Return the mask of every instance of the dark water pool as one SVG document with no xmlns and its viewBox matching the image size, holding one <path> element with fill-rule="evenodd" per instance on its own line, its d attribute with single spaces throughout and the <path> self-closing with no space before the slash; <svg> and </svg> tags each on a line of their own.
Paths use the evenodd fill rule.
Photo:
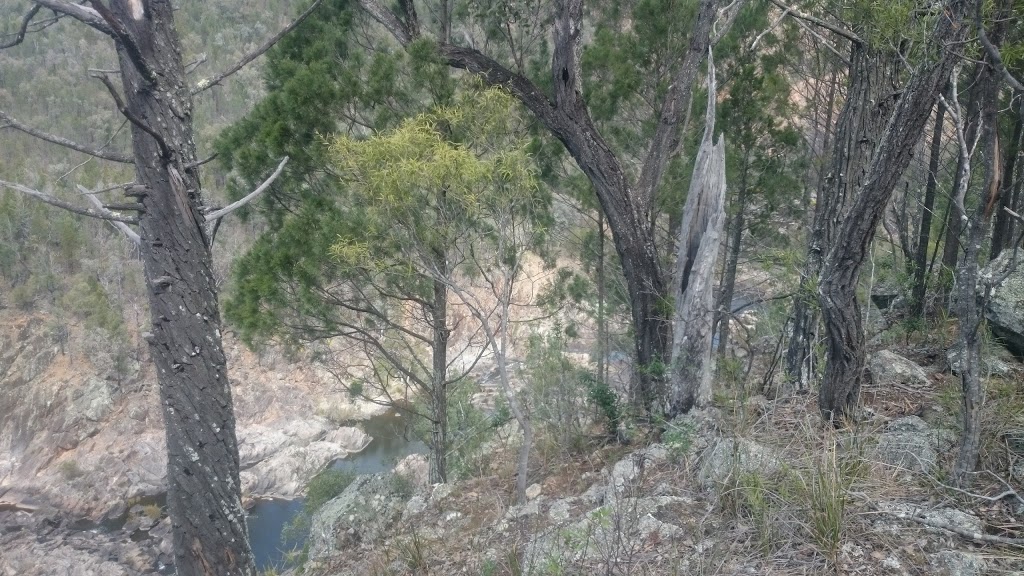
<svg viewBox="0 0 1024 576">
<path fill-rule="evenodd" d="M 428 452 L 426 445 L 412 434 L 410 417 L 391 411 L 366 421 L 352 424 L 361 427 L 372 439 L 368 446 L 360 452 L 334 462 L 331 468 L 358 474 L 372 474 L 390 471 L 398 461 L 411 454 Z M 300 498 L 292 500 L 271 499 L 257 501 L 249 511 L 248 524 L 250 539 L 256 562 L 257 569 L 261 571 L 271 567 L 282 567 L 287 551 L 303 548 L 304 541 L 282 542 L 283 527 L 302 510 L 304 500 Z"/>
</svg>

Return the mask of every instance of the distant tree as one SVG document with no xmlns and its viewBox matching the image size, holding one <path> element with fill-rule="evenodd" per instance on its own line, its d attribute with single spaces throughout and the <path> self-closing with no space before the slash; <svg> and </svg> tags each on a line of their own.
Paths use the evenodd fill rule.
<svg viewBox="0 0 1024 576">
<path fill-rule="evenodd" d="M 267 49 L 280 34 L 222 74 L 194 87 L 187 81 L 171 3 L 165 0 L 94 0 L 81 4 L 60 0 L 34 0 L 22 19 L 16 36 L 2 48 L 22 43 L 34 20 L 44 8 L 59 18 L 74 20 L 110 37 L 117 50 L 121 92 L 106 72 L 92 72 L 109 93 L 121 114 L 131 124 L 132 155 L 126 155 L 86 146 L 22 125 L 17 128 L 34 136 L 98 158 L 135 165 L 136 181 L 124 188 L 131 202 L 107 207 L 90 193 L 93 207 L 81 207 L 19 184 L 0 181 L 0 185 L 73 212 L 112 221 L 139 246 L 144 262 L 152 327 L 146 336 L 159 381 L 167 444 L 168 513 L 171 517 L 175 564 L 179 575 L 252 575 L 256 573 L 241 502 L 238 449 L 226 361 L 221 342 L 220 317 L 211 256 L 213 225 L 236 207 L 212 211 L 203 200 L 191 118 L 193 96 L 224 79 Z"/>
</svg>

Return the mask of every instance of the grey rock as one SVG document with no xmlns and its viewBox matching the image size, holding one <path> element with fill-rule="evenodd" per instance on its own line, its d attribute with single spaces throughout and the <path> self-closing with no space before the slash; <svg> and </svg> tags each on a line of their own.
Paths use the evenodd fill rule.
<svg viewBox="0 0 1024 576">
<path fill-rule="evenodd" d="M 998 358 L 987 355 L 982 355 L 981 364 L 982 376 L 1006 376 L 1011 374 L 1013 370 L 1010 365 Z M 959 374 L 961 370 L 962 354 L 962 350 L 956 348 L 952 348 L 947 351 L 946 358 L 949 371 L 954 374 Z"/>
<path fill-rule="evenodd" d="M 776 450 L 745 438 L 722 438 L 705 453 L 698 477 L 702 486 L 709 487 L 726 482 L 731 477 L 748 473 L 774 474 L 781 467 L 781 458 Z"/>
<path fill-rule="evenodd" d="M 346 547 L 363 542 L 371 543 L 379 540 L 401 517 L 407 503 L 402 497 L 394 492 L 390 475 L 377 474 L 358 477 L 337 497 L 327 502 L 312 518 L 309 542 L 309 557 L 311 561 L 322 561 Z"/>
<path fill-rule="evenodd" d="M 986 561 L 979 555 L 951 550 L 944 550 L 929 556 L 929 564 L 934 576 L 979 576 L 985 573 Z"/>
<path fill-rule="evenodd" d="M 950 444 L 950 437 L 948 433 L 933 430 L 925 421 L 915 415 L 891 421 L 879 437 L 875 452 L 877 460 L 890 466 L 912 472 L 925 472 L 931 470 L 935 465 L 939 449 L 944 449 Z"/>
<path fill-rule="evenodd" d="M 871 355 L 868 360 L 868 367 L 877 386 L 884 388 L 896 385 L 906 388 L 921 389 L 929 388 L 931 384 L 927 374 L 922 367 L 910 360 L 889 350 L 884 350 Z"/>
<path fill-rule="evenodd" d="M 1024 356 L 1024 267 L 1018 264 L 1014 270 L 994 288 L 986 302 L 985 316 L 994 335 L 1001 339 L 1010 351 L 1019 356 Z M 1012 251 L 1003 251 L 998 258 L 991 262 L 979 275 L 979 287 L 983 287 L 1002 277 L 1008 270 L 1012 262 Z"/>
</svg>

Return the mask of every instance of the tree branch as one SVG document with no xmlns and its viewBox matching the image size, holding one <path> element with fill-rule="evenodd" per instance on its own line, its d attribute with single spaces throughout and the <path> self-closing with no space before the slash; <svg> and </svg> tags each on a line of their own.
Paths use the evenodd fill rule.
<svg viewBox="0 0 1024 576">
<path fill-rule="evenodd" d="M 118 216 L 108 212 L 104 213 L 89 209 L 76 206 L 58 199 L 50 195 L 27 187 L 19 184 L 4 181 L 0 179 L 0 187 L 6 187 L 34 198 L 50 205 L 81 215 L 102 220 L 121 222 L 127 224 L 137 224 L 138 220 L 134 218 Z"/>
<path fill-rule="evenodd" d="M 211 79 L 205 79 L 200 81 L 192 90 L 191 94 L 196 95 L 218 84 L 231 75 L 235 73 L 239 70 L 274 46 L 278 41 L 302 22 L 322 3 L 322 0 L 315 0 L 309 7 L 292 22 L 252 52 L 245 55 L 236 63 L 225 71 Z"/>
<path fill-rule="evenodd" d="M 360 6 L 375 20 L 385 27 L 399 43 L 406 47 L 415 37 L 410 29 L 401 22 L 395 14 L 385 7 L 377 0 L 359 0 Z"/>
<path fill-rule="evenodd" d="M 635 190 L 642 203 L 642 211 L 651 211 L 656 190 L 660 183 L 669 159 L 678 150 L 681 139 L 683 117 L 689 109 L 693 88 L 700 63 L 707 53 L 711 40 L 711 33 L 717 10 L 717 0 L 702 0 L 688 48 L 663 101 L 655 134 L 651 141 Z"/>
<path fill-rule="evenodd" d="M 77 185 L 77 189 L 94 207 L 97 211 L 109 217 L 118 217 L 104 206 L 95 193 L 87 189 L 81 185 Z M 141 239 L 138 233 L 131 229 L 125 222 L 108 218 L 108 222 L 115 228 L 121 232 L 131 241 L 137 246 L 141 246 Z"/>
<path fill-rule="evenodd" d="M 87 147 L 69 140 L 65 138 L 40 131 L 24 124 L 0 110 L 0 118 L 10 127 L 45 141 L 77 151 L 92 156 L 110 161 L 128 164 L 133 164 L 134 162 L 130 156 L 110 151 L 106 151 Z"/>
<path fill-rule="evenodd" d="M 130 122 L 154 138 L 161 150 L 161 157 L 168 161 L 172 156 L 171 150 L 166 143 L 163 137 L 131 112 L 124 103 L 113 84 L 105 74 L 93 74 L 92 76 L 100 80 L 106 87 L 113 98 L 118 109 Z"/>
<path fill-rule="evenodd" d="M 34 0 L 36 4 L 42 6 L 55 12 L 68 15 L 85 24 L 105 34 L 117 39 L 116 35 L 99 13 L 93 9 L 82 5 L 70 3 L 65 0 Z"/>
<path fill-rule="evenodd" d="M 100 0 L 89 0 L 99 15 L 108 25 L 114 38 L 124 49 L 128 57 L 145 81 L 150 85 L 156 85 L 158 81 L 157 76 L 143 55 L 137 43 L 129 31 Z"/>
<path fill-rule="evenodd" d="M 989 64 L 995 68 L 995 70 L 1001 74 L 1009 86 L 1018 91 L 1024 91 L 1024 84 L 1018 79 L 1013 76 L 1006 67 L 1001 57 L 999 50 L 993 43 L 988 36 L 982 20 L 982 3 L 980 0 L 976 2 L 975 17 L 975 23 L 978 33 L 979 40 L 988 56 L 991 61 Z"/>
<path fill-rule="evenodd" d="M 247 195 L 239 200 L 223 208 L 214 211 L 204 216 L 207 223 L 213 222 L 226 216 L 247 204 L 264 192 L 278 177 L 282 172 L 289 159 L 286 155 L 279 164 L 275 171 L 258 187 Z"/>
<path fill-rule="evenodd" d="M 20 26 L 13 40 L 6 43 L 0 44 L 0 50 L 12 47 L 21 43 L 24 39 L 29 25 L 31 21 L 39 11 L 42 5 L 34 4 L 23 18 Z"/>
<path fill-rule="evenodd" d="M 779 0 L 769 0 L 773 4 L 797 18 L 826 29 L 857 44 L 862 44 L 863 40 L 859 38 L 856 34 L 825 21 L 784 4 Z"/>
</svg>

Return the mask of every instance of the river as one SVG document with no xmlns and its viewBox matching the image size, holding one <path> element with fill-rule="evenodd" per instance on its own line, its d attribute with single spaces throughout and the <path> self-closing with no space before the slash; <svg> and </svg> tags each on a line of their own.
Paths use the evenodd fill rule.
<svg viewBox="0 0 1024 576">
<path fill-rule="evenodd" d="M 330 468 L 361 474 L 372 474 L 390 471 L 398 461 L 411 454 L 428 452 L 426 445 L 412 435 L 410 428 L 412 422 L 409 416 L 397 414 L 394 410 L 362 422 L 347 424 L 361 427 L 373 440 L 360 452 L 334 462 Z M 258 570 L 282 566 L 286 551 L 303 548 L 304 542 L 282 542 L 282 531 L 283 527 L 302 510 L 304 500 L 300 498 L 292 500 L 274 499 L 257 501 L 249 511 L 248 524 L 250 539 Z"/>
</svg>

